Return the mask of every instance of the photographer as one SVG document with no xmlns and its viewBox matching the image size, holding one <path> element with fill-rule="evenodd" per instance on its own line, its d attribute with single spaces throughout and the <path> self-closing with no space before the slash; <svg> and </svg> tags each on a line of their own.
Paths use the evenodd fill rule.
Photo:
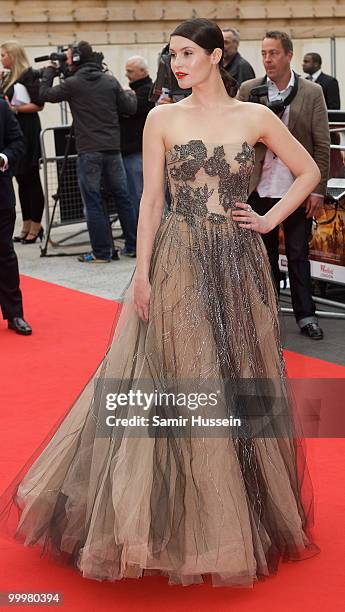
<svg viewBox="0 0 345 612">
<path fill-rule="evenodd" d="M 171 69 L 171 60 L 169 50 L 169 44 L 164 46 L 158 58 L 158 68 L 155 82 L 153 84 L 149 98 L 150 101 L 156 104 L 169 104 L 177 102 L 187 97 L 191 94 L 191 89 L 181 89 Z"/>
<path fill-rule="evenodd" d="M 92 248 L 92 252 L 77 258 L 85 263 L 107 263 L 112 259 L 112 239 L 108 221 L 103 208 L 101 196 L 101 182 L 103 178 L 106 187 L 115 200 L 125 240 L 124 254 L 135 258 L 136 250 L 136 213 L 130 201 L 126 175 L 120 151 L 120 133 L 119 114 L 131 115 L 135 113 L 137 105 L 136 97 L 133 91 L 124 91 L 115 77 L 103 71 L 101 63 L 89 43 L 82 41 L 68 49 L 66 62 L 71 72 L 71 76 L 52 88 L 53 79 L 58 74 L 55 66 L 49 66 L 44 69 L 40 86 L 40 96 L 44 101 L 56 103 L 64 100 L 68 101 L 72 112 L 78 157 L 77 168 L 80 189 L 85 208 L 87 224 Z"/>
<path fill-rule="evenodd" d="M 291 62 L 293 55 L 293 44 L 288 34 L 278 31 L 267 32 L 262 42 L 262 57 L 266 75 L 263 79 L 254 79 L 241 84 L 238 96 L 239 100 L 263 103 L 269 106 L 279 117 L 293 135 L 305 148 L 315 160 L 321 173 L 321 180 L 314 193 L 283 222 L 285 244 L 291 292 L 292 305 L 297 323 L 302 333 L 312 339 L 319 340 L 323 338 L 323 332 L 318 323 L 315 313 L 315 307 L 312 297 L 311 275 L 309 257 L 309 240 L 312 228 L 312 219 L 320 214 L 326 190 L 329 166 L 330 141 L 327 112 L 321 87 L 301 78 L 291 70 Z M 255 147 L 256 154 L 255 165 L 250 186 L 251 193 L 248 201 L 258 214 L 264 215 L 283 197 L 295 179 L 288 169 L 262 142 Z M 280 289 L 279 252 L 279 226 L 262 236 L 267 250 L 278 294 Z"/>
</svg>

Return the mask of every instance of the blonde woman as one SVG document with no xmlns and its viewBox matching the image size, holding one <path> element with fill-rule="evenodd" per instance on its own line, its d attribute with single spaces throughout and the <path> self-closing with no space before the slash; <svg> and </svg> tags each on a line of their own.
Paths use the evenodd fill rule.
<svg viewBox="0 0 345 612">
<path fill-rule="evenodd" d="M 40 179 L 38 161 L 41 154 L 40 147 L 40 137 L 41 126 L 38 112 L 44 107 L 39 98 L 39 83 L 35 78 L 24 47 L 15 41 L 9 41 L 1 44 L 1 61 L 4 69 L 2 73 L 2 91 L 9 100 L 12 109 L 16 114 L 25 138 L 26 150 L 25 156 L 17 163 L 15 174 L 19 188 L 19 196 L 22 213 L 23 223 L 20 235 L 14 237 L 14 241 L 29 244 L 36 242 L 37 238 L 43 239 L 43 230 L 41 222 L 44 206 L 44 197 Z"/>
</svg>

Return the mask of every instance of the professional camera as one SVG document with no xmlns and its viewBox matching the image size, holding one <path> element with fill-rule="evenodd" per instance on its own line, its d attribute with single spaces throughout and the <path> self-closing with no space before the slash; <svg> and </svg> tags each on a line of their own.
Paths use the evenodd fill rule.
<svg viewBox="0 0 345 612">
<path fill-rule="evenodd" d="M 69 67 L 66 62 L 67 58 L 67 54 L 65 50 L 60 52 L 52 52 L 52 53 L 34 58 L 34 61 L 37 63 L 45 61 L 57 62 L 56 70 L 56 74 L 65 77 L 70 76 L 70 72 Z M 39 69 L 32 69 L 32 72 L 35 78 L 41 79 L 43 75 L 44 67 Z"/>
<path fill-rule="evenodd" d="M 265 82 L 251 89 L 249 99 L 250 103 L 251 102 L 262 104 L 266 106 L 279 117 L 281 118 L 287 106 L 289 106 L 296 95 L 298 88 L 298 75 L 295 74 L 295 82 L 293 87 L 289 95 L 284 99 L 286 100 L 281 99 L 269 101 L 268 94 L 268 87 Z"/>
<path fill-rule="evenodd" d="M 74 44 L 69 47 L 61 47 L 61 52 L 53 52 L 49 54 L 37 57 L 33 60 L 37 63 L 45 61 L 57 62 L 56 70 L 56 74 L 66 78 L 72 75 L 74 71 L 74 69 L 83 63 L 82 49 L 80 49 L 78 44 Z M 108 70 L 104 62 L 104 53 L 92 51 L 89 56 L 89 60 L 97 64 L 104 71 Z M 70 67 L 67 63 L 67 51 L 70 47 L 72 51 L 72 64 Z M 42 78 L 44 68 L 33 70 L 34 76 L 37 78 Z"/>
<path fill-rule="evenodd" d="M 65 52 L 52 52 L 51 54 L 37 57 L 33 60 L 37 63 L 37 62 L 46 61 L 56 61 L 63 62 L 67 60 L 67 53 Z"/>
<path fill-rule="evenodd" d="M 249 101 L 257 103 L 264 104 L 277 115 L 281 115 L 285 110 L 285 106 L 283 100 L 276 100 L 272 102 L 269 102 L 268 97 L 268 85 L 260 85 L 251 89 Z"/>
</svg>

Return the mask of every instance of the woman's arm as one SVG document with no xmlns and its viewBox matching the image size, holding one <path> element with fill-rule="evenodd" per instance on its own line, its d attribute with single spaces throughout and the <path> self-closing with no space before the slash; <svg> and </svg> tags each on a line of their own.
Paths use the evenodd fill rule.
<svg viewBox="0 0 345 612">
<path fill-rule="evenodd" d="M 137 236 L 137 263 L 134 284 L 134 301 L 136 309 L 141 319 L 147 322 L 149 313 L 150 286 L 149 277 L 150 265 L 154 241 L 162 216 L 165 198 L 165 147 L 163 135 L 163 120 L 166 124 L 167 107 L 156 107 L 148 114 L 143 135 L 143 163 L 144 185 L 143 194 L 141 200 Z"/>
<path fill-rule="evenodd" d="M 289 169 L 295 178 L 295 180 L 287 192 L 263 217 L 249 210 L 247 204 L 239 203 L 235 205 L 243 210 L 233 211 L 233 218 L 237 221 L 241 221 L 240 226 L 264 233 L 271 231 L 284 220 L 303 203 L 320 181 L 320 171 L 316 163 L 305 149 L 292 135 L 280 119 L 271 111 L 263 106 L 256 105 L 252 105 L 252 111 L 254 106 L 256 113 L 252 112 L 252 119 L 256 125 L 257 135 L 257 141 L 263 142 Z"/>
<path fill-rule="evenodd" d="M 16 113 L 34 113 L 42 110 L 43 106 L 35 97 L 38 91 L 38 82 L 32 83 L 30 79 L 26 75 L 31 75 L 32 72 L 26 71 L 23 78 L 23 82 L 18 82 L 14 84 L 14 91 L 11 100 L 11 108 Z"/>
<path fill-rule="evenodd" d="M 35 104 L 30 102 L 31 103 L 27 103 L 16 106 L 12 106 L 12 110 L 17 113 L 32 113 L 41 111 L 43 108 L 43 106 L 39 106 Z"/>
</svg>

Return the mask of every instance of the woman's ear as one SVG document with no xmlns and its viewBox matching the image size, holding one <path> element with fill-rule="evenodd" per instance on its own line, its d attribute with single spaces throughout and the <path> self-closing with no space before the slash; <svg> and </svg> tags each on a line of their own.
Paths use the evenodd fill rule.
<svg viewBox="0 0 345 612">
<path fill-rule="evenodd" d="M 221 60 L 223 52 L 222 51 L 220 48 L 215 48 L 211 55 L 211 63 L 214 64 L 218 64 Z"/>
</svg>

